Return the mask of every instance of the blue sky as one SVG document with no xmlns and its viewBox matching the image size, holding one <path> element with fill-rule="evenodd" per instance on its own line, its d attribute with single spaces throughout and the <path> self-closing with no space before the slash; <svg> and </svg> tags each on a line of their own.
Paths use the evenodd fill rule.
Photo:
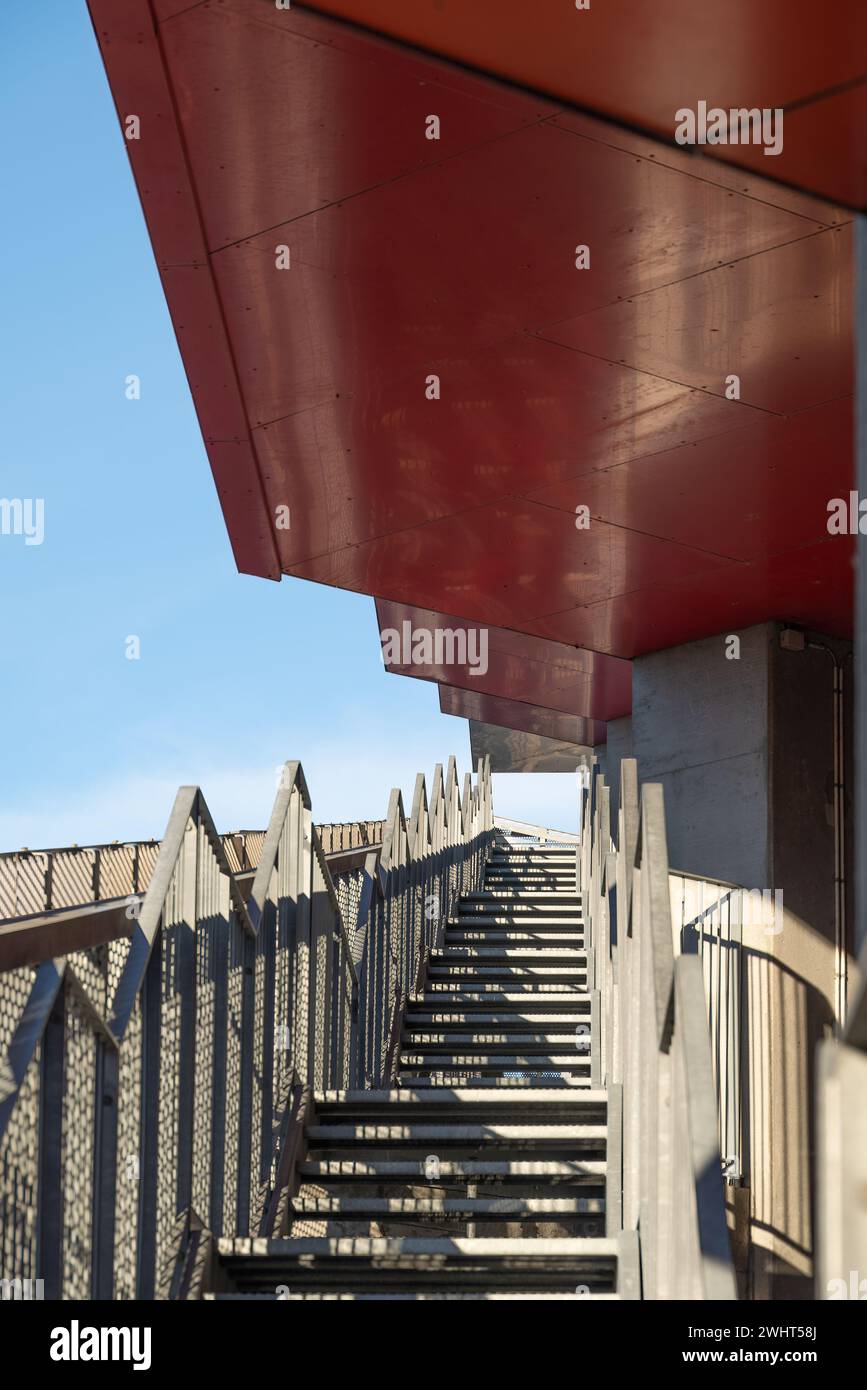
<svg viewBox="0 0 867 1390">
<path fill-rule="evenodd" d="M 0 6 L 3 218 L 0 222 L 0 263 L 4 267 L 0 498 L 45 498 L 45 542 L 27 547 L 22 536 L 0 536 L 0 668 L 4 730 L 0 849 L 162 835 L 177 785 L 198 782 L 221 830 L 265 825 L 274 795 L 277 766 L 288 757 L 303 760 L 317 821 L 381 817 L 393 784 L 410 795 L 415 775 L 455 752 L 462 772 L 470 765 L 467 725 L 440 714 L 433 684 L 386 675 L 381 663 L 372 599 L 290 579 L 276 584 L 237 573 L 84 0 L 41 0 L 40 4 Z M 575 826 L 575 779 L 564 775 L 495 777 L 495 812 L 569 828 Z M 123 382 L 133 372 L 141 378 L 141 400 L 126 400 Z M 141 639 L 141 660 L 127 660 L 124 643 L 132 633 Z"/>
</svg>

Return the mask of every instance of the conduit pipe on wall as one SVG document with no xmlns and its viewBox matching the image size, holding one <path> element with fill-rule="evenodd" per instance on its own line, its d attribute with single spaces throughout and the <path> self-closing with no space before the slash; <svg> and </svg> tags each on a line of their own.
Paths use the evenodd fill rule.
<svg viewBox="0 0 867 1390">
<path fill-rule="evenodd" d="M 842 657 L 831 647 L 823 643 L 812 640 L 806 644 L 811 648 L 822 651 L 830 656 L 833 664 L 833 810 L 835 953 L 835 997 L 834 1004 L 836 1032 L 840 1034 L 845 1024 L 847 1007 L 848 957 L 846 941 L 845 813 L 844 710 L 844 661 L 852 657 L 851 651 Z"/>
</svg>

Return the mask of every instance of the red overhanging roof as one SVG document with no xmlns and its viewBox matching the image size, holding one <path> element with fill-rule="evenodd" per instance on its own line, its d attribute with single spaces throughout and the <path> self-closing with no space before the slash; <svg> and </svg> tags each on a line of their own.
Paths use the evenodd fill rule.
<svg viewBox="0 0 867 1390">
<path fill-rule="evenodd" d="M 443 684 L 439 685 L 439 699 L 441 712 L 481 723 L 509 728 L 573 745 L 594 746 L 606 742 L 607 727 L 605 723 L 553 710 L 548 707 L 491 695 Z"/>
<path fill-rule="evenodd" d="M 865 96 L 855 65 L 864 8 L 840 4 L 814 43 L 815 6 L 737 3 L 714 14 L 685 0 L 598 6 L 583 14 L 549 0 L 525 7 L 367 1 L 339 7 L 352 17 L 546 93 L 521 90 L 325 17 L 259 0 L 89 0 L 120 117 L 138 115 L 142 131 L 127 145 L 239 569 L 268 577 L 292 574 L 620 659 L 774 617 L 847 636 L 852 622 L 851 541 L 827 535 L 827 499 L 847 494 L 851 480 L 851 228 L 848 212 L 734 167 L 734 160 L 851 205 L 864 205 L 864 149 L 845 135 Z M 703 98 L 717 105 L 786 106 L 785 152 L 778 160 L 746 147 L 687 152 L 671 143 L 674 110 Z M 563 105 L 567 101 L 667 137 L 668 144 Z M 590 269 L 575 269 L 576 245 L 590 246 Z M 440 117 L 440 141 L 423 135 L 430 113 Z M 740 399 L 727 399 L 726 378 L 740 377 Z M 590 529 L 576 528 L 576 508 L 588 507 Z M 429 376 L 439 377 L 439 400 L 426 397 Z"/>
<path fill-rule="evenodd" d="M 347 19 L 528 87 L 672 142 L 676 112 L 705 100 L 709 108 L 783 108 L 785 137 L 780 155 L 766 156 L 760 147 L 724 144 L 697 147 L 696 156 L 748 169 L 855 208 L 867 208 L 867 159 L 863 142 L 867 119 L 867 9 L 861 0 L 838 0 L 821 8 L 812 0 L 728 0 L 724 6 L 683 0 L 593 0 L 582 13 L 571 0 L 471 0 L 453 5 L 433 0 L 305 0 L 311 9 Z"/>
<path fill-rule="evenodd" d="M 508 695 L 509 700 L 602 722 L 630 713 L 631 706 L 631 663 L 490 625 L 480 629 L 465 619 L 377 599 L 376 610 L 380 634 L 393 631 L 400 640 L 400 658 L 386 663 L 392 673 L 424 679 L 490 696 Z M 435 635 L 475 631 L 476 639 L 440 645 L 440 657 L 452 657 L 452 664 L 426 658 L 436 652 Z M 431 634 L 425 661 L 415 664 L 412 641 L 402 641 L 405 628 L 412 640 L 419 633 Z M 499 722 L 481 714 L 473 716 L 483 722 Z M 570 741 L 587 742 L 584 737 Z"/>
</svg>

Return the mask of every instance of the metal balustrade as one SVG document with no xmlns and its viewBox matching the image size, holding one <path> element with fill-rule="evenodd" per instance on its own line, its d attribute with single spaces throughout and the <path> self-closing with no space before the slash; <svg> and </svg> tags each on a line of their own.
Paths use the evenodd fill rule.
<svg viewBox="0 0 867 1390">
<path fill-rule="evenodd" d="M 610 792 L 598 767 L 582 796 L 582 838 L 579 857 L 591 953 L 588 964 L 601 1001 L 601 1072 L 609 1093 L 609 1113 L 616 1117 L 618 1097 L 622 1102 L 623 1229 L 640 1231 L 643 1297 L 653 1299 L 734 1299 L 736 1292 L 726 1220 L 718 1134 L 719 1120 L 701 962 L 697 956 L 675 954 L 662 787 L 645 783 L 639 796 L 636 761 L 628 758 L 621 763 L 621 799 L 616 836 L 612 834 Z"/>
<path fill-rule="evenodd" d="M 745 1147 L 745 1099 L 741 1059 L 745 1046 L 741 1023 L 745 957 L 742 935 L 744 922 L 749 920 L 750 895 L 732 885 L 672 871 L 668 876 L 676 945 L 680 953 L 696 955 L 701 963 L 710 1038 L 714 1082 L 718 1100 L 719 1137 L 725 1181 L 733 1187 L 742 1180 L 748 1159 Z"/>
<path fill-rule="evenodd" d="M 42 1278 L 46 1297 L 150 1298 L 175 1296 L 198 1233 L 269 1236 L 282 1222 L 299 1127 L 312 1091 L 386 1085 L 393 1077 L 399 1024 L 407 995 L 423 981 L 427 955 L 438 943 L 458 895 L 478 888 L 493 832 L 489 763 L 480 761 L 475 786 L 467 775 L 461 796 L 454 760 L 435 770 L 430 799 L 420 774 L 408 822 L 399 792 L 393 792 L 385 821 L 317 829 L 301 765 L 287 762 L 267 831 L 218 835 L 200 789 L 180 788 L 165 836 L 148 867 L 147 880 L 112 876 L 113 896 L 131 898 L 124 908 L 110 909 L 85 894 L 74 918 L 82 950 L 32 959 L 0 974 L 0 1272 L 13 1279 Z M 7 905 L 38 912 L 57 900 L 45 889 L 66 875 L 65 850 L 6 858 Z M 73 861 L 85 866 L 66 893 L 96 892 L 94 847 Z M 43 936 L 44 916 L 32 924 L 36 941 L 62 943 L 65 917 Z M 123 846 L 127 865 L 142 867 L 141 846 Z M 327 855 L 342 854 L 332 874 Z"/>
</svg>

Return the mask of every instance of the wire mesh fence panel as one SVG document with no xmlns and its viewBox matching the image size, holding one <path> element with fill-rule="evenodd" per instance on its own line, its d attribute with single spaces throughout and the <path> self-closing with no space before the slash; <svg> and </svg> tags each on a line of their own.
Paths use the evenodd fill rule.
<svg viewBox="0 0 867 1390">
<path fill-rule="evenodd" d="M 246 864 L 248 868 L 256 868 L 259 864 L 264 844 L 265 836 L 265 831 L 251 831 L 244 834 Z"/>
<path fill-rule="evenodd" d="M 37 1224 L 39 1193 L 39 1127 L 41 1084 L 41 1049 L 37 1047 L 17 1094 L 15 1107 L 0 1143 L 0 1251 L 2 1255 L 0 1277 L 11 1279 L 31 1279 L 42 1277 L 37 1265 Z"/>
<path fill-rule="evenodd" d="M 282 846 L 277 872 L 272 878 L 276 895 L 270 909 L 274 929 L 268 934 L 273 956 L 273 1013 L 275 1028 L 269 1060 L 271 1079 L 267 1095 L 264 1117 L 267 1126 L 264 1157 L 273 1182 L 279 1156 L 279 1119 L 288 1109 L 294 1077 L 304 1075 L 297 1051 L 295 1000 L 300 985 L 298 952 L 299 934 L 303 934 L 309 909 L 309 898 L 304 891 L 307 860 L 306 842 L 309 830 L 309 813 L 304 807 L 301 793 L 296 787 L 291 798 L 282 835 Z"/>
<path fill-rule="evenodd" d="M 94 1117 L 100 1099 L 96 1091 L 97 1041 L 91 1018 L 84 1008 L 67 972 L 65 995 L 65 1025 L 60 1169 L 62 1185 L 62 1294 L 65 1299 L 88 1299 L 91 1295 L 91 1277 L 93 1246 Z"/>
<path fill-rule="evenodd" d="M 159 1008 L 156 1012 L 156 1056 L 148 1073 L 148 1084 L 156 1090 L 156 1130 L 145 1166 L 149 1171 L 154 1170 L 154 1278 L 165 1269 L 173 1244 L 178 1204 L 183 1055 L 185 1041 L 182 956 L 186 953 L 183 937 L 188 930 L 184 922 L 168 920 L 161 933 L 159 941 L 160 985 Z M 153 1296 L 144 1288 L 141 1296 Z M 178 913 L 170 912 L 170 919 Z"/>
<path fill-rule="evenodd" d="M 222 835 L 222 845 L 230 870 L 237 875 L 245 869 L 245 862 L 243 850 L 243 837 L 235 834 Z"/>
<path fill-rule="evenodd" d="M 312 975 L 311 994 L 312 1011 L 309 1022 L 309 1029 L 313 1044 L 313 1062 L 312 1083 L 318 1090 L 327 1088 L 330 1080 L 332 991 L 331 972 L 333 964 L 332 937 L 334 922 L 334 912 L 324 886 L 324 881 L 318 860 L 314 856 L 312 885 L 310 958 Z"/>
<path fill-rule="evenodd" d="M 70 849 L 53 851 L 50 857 L 50 902 L 43 905 L 56 909 L 82 904 L 92 900 L 94 896 L 95 872 L 97 853 L 94 849 Z"/>
<path fill-rule="evenodd" d="M 137 891 L 137 866 L 139 858 L 138 847 L 132 844 L 125 844 L 116 846 L 102 847 L 98 852 L 98 895 L 100 900 L 129 896 Z"/>
<path fill-rule="evenodd" d="M 44 852 L 24 852 L 0 855 L 0 913 L 4 919 L 35 914 L 44 910 L 47 902 L 46 886 L 47 888 L 48 854 Z"/>
<path fill-rule="evenodd" d="M 159 841 L 148 841 L 95 846 L 74 846 L 42 851 L 20 851 L 0 855 L 0 920 L 77 907 L 93 902 L 126 897 L 146 891 L 159 853 Z"/>
<path fill-rule="evenodd" d="M 29 965 L 0 973 L 0 1058 L 6 1058 L 6 1054 L 20 1021 L 33 987 L 35 968 Z"/>
<path fill-rule="evenodd" d="M 220 990 L 218 1047 L 212 1076 L 214 1127 L 218 1152 L 213 1179 L 211 1229 L 224 1235 L 246 1233 L 246 1224 L 239 1225 L 249 1208 L 249 1191 L 241 1191 L 246 1183 L 249 1190 L 251 1172 L 258 1166 L 253 1160 L 254 1129 L 252 1109 L 253 1088 L 248 1074 L 254 1070 L 252 1052 L 256 982 L 249 962 L 255 959 L 255 943 L 251 942 L 231 911 L 227 899 L 223 909 L 229 916 L 224 948 L 225 968 Z M 261 1052 L 254 1067 L 261 1070 Z"/>
<path fill-rule="evenodd" d="M 160 846 L 156 841 L 138 845 L 136 891 L 141 894 L 147 890 L 158 859 Z"/>
<path fill-rule="evenodd" d="M 144 1062 L 142 997 L 138 995 L 135 1000 L 119 1053 L 118 1064 L 118 1114 L 114 1211 L 115 1238 L 113 1254 L 114 1298 L 131 1301 L 137 1297 L 137 1286 L 140 1228 L 140 1201 L 142 1177 L 141 1140 L 142 1136 L 143 1066 Z"/>
<path fill-rule="evenodd" d="M 225 1092 L 221 1085 L 218 1095 L 216 1083 L 225 1077 L 226 985 L 228 972 L 227 954 L 229 929 L 228 882 L 222 892 L 219 869 L 201 827 L 197 827 L 197 872 L 195 917 L 193 925 L 195 936 L 195 1008 L 193 1110 L 191 1202 L 194 1208 L 218 1231 L 222 1220 L 221 1203 L 212 1203 L 212 1185 L 220 1185 L 222 1152 L 215 1151 L 218 1129 L 215 1106 L 225 1106 Z"/>
</svg>

